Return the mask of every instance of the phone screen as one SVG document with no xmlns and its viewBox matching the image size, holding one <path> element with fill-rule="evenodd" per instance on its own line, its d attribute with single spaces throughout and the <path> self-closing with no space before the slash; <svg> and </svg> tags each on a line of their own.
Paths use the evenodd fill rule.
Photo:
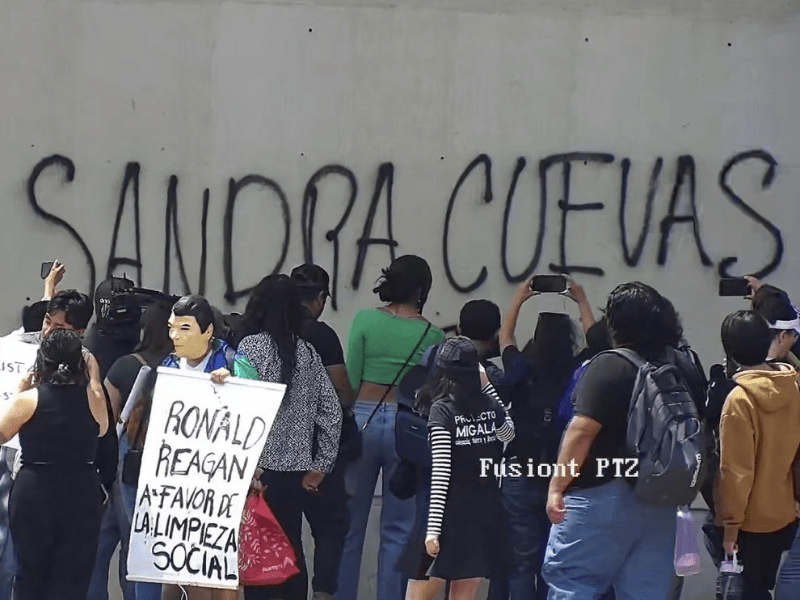
<svg viewBox="0 0 800 600">
<path fill-rule="evenodd" d="M 750 288 L 747 280 L 743 278 L 724 278 L 719 281 L 719 296 L 734 297 L 744 297 L 750 294 Z"/>
<path fill-rule="evenodd" d="M 54 260 L 49 262 L 42 262 L 40 270 L 40 275 L 41 279 L 46 279 L 50 272 L 53 266 Z"/>
<path fill-rule="evenodd" d="M 568 285 L 566 276 L 561 275 L 541 275 L 533 277 L 531 284 L 531 289 L 534 291 L 548 293 L 561 293 L 567 290 Z"/>
</svg>

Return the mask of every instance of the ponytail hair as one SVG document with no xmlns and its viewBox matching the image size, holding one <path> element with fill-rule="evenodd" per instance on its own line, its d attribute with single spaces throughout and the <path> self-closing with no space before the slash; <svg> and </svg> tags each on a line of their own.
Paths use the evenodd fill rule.
<svg viewBox="0 0 800 600">
<path fill-rule="evenodd" d="M 37 354 L 34 368 L 38 383 L 49 383 L 59 385 L 86 385 L 88 381 L 86 370 L 86 363 L 83 357 L 82 343 L 79 335 L 71 330 L 60 329 L 52 332 L 43 339 Z"/>
</svg>

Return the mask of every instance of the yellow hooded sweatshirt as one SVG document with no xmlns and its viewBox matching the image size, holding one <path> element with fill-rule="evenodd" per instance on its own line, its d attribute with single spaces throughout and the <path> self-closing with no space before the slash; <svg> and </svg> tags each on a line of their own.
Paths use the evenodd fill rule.
<svg viewBox="0 0 800 600">
<path fill-rule="evenodd" d="M 795 520 L 795 496 L 793 485 L 792 465 L 798 456 L 800 445 L 800 393 L 797 373 L 788 365 L 776 365 L 780 370 L 756 370 L 739 372 L 733 377 L 737 385 L 729 394 L 724 405 L 720 425 L 721 461 L 716 490 L 717 521 L 734 540 L 734 530 L 762 533 L 774 532 L 783 528 Z"/>
</svg>

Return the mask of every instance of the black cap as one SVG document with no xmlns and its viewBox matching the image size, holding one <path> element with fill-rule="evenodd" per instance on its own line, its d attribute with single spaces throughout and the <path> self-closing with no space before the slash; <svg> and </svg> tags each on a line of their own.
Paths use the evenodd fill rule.
<svg viewBox="0 0 800 600">
<path fill-rule="evenodd" d="M 446 339 L 441 345 L 436 357 L 436 366 L 446 373 L 470 371 L 478 371 L 479 363 L 478 352 L 471 340 L 464 336 L 459 336 Z"/>
<path fill-rule="evenodd" d="M 313 291 L 319 293 L 323 292 L 330 296 L 329 284 L 330 278 L 326 270 L 317 265 L 310 263 L 306 263 L 293 269 L 289 275 L 292 280 L 299 289 Z"/>
</svg>

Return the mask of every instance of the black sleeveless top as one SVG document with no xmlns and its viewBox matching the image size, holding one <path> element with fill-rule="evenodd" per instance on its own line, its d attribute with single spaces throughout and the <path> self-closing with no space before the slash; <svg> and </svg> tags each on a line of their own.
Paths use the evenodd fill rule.
<svg viewBox="0 0 800 600">
<path fill-rule="evenodd" d="M 92 464 L 95 458 L 98 441 L 99 427 L 92 414 L 89 406 L 86 385 L 59 385 L 44 383 L 38 386 L 38 404 L 32 417 L 21 429 L 19 433 L 23 465 L 45 465 L 74 466 Z"/>
</svg>

